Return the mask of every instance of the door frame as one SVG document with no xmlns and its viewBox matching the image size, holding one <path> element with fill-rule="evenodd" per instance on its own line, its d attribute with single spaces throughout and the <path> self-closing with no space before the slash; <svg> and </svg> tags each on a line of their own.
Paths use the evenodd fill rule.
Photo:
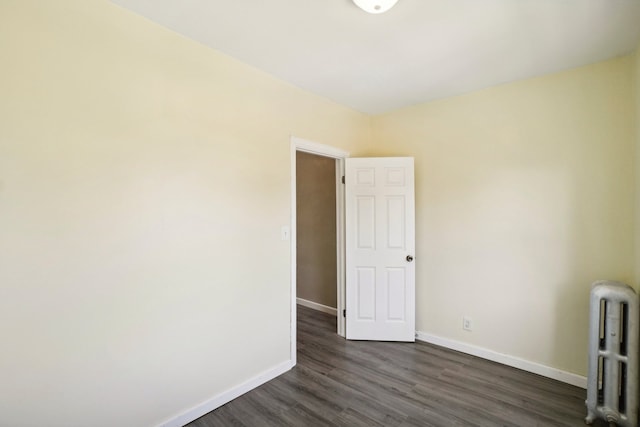
<svg viewBox="0 0 640 427">
<path fill-rule="evenodd" d="M 345 309 L 345 222 L 345 210 L 344 187 L 342 183 L 345 167 L 345 158 L 351 156 L 349 152 L 327 145 L 314 142 L 293 136 L 290 137 L 291 171 L 291 192 L 290 243 L 291 270 L 290 274 L 291 294 L 290 319 L 291 323 L 290 348 L 292 365 L 296 364 L 297 357 L 296 350 L 297 329 L 296 324 L 297 318 L 296 314 L 297 302 L 296 288 L 297 281 L 297 211 L 296 182 L 297 178 L 296 165 L 296 155 L 298 151 L 335 159 L 336 165 L 336 231 L 337 281 L 336 285 L 337 299 L 337 334 L 345 338 L 346 326 L 345 318 L 341 315 Z"/>
</svg>

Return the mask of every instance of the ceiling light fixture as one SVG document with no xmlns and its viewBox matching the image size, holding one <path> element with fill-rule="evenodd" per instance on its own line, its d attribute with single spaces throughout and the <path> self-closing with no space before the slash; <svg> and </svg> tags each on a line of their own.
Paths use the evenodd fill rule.
<svg viewBox="0 0 640 427">
<path fill-rule="evenodd" d="M 398 0 L 353 0 L 356 5 L 365 11 L 369 13 L 375 14 L 384 13 L 390 9 L 396 4 Z"/>
</svg>

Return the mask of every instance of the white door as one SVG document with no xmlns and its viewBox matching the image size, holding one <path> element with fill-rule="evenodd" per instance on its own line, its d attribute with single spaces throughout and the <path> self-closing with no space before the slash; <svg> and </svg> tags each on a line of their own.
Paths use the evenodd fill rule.
<svg viewBox="0 0 640 427">
<path fill-rule="evenodd" d="M 392 341 L 415 341 L 415 264 L 413 260 L 415 249 L 414 159 L 403 157 L 391 158 L 347 158 L 345 174 L 346 318 L 346 339 Z"/>
</svg>

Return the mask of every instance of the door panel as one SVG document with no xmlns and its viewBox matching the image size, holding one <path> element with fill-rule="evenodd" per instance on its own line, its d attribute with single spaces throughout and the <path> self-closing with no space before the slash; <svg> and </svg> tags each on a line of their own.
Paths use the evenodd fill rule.
<svg viewBox="0 0 640 427">
<path fill-rule="evenodd" d="M 388 301 L 387 320 L 392 321 L 404 321 L 406 312 L 406 279 L 405 270 L 401 268 L 387 268 L 387 295 Z"/>
<path fill-rule="evenodd" d="M 366 267 L 357 269 L 357 310 L 356 312 L 358 320 L 365 321 L 372 321 L 375 317 L 376 292 L 375 281 L 375 269 Z"/>
<path fill-rule="evenodd" d="M 390 249 L 405 249 L 405 220 L 406 216 L 405 212 L 406 206 L 405 196 L 386 196 L 387 218 L 387 247 Z"/>
<path fill-rule="evenodd" d="M 375 197 L 371 196 L 360 196 L 356 198 L 357 220 L 357 249 L 375 249 Z"/>
<path fill-rule="evenodd" d="M 347 338 L 364 340 L 415 341 L 415 264 L 407 256 L 414 257 L 415 243 L 414 230 L 415 226 L 414 179 L 413 158 L 347 158 L 345 175 L 346 275 Z"/>
</svg>

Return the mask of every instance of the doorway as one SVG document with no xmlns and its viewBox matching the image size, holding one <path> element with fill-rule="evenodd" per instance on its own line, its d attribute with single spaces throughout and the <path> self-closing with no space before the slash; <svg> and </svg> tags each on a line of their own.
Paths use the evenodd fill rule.
<svg viewBox="0 0 640 427">
<path fill-rule="evenodd" d="M 333 254 L 336 262 L 331 264 L 335 269 L 335 274 L 323 275 L 323 281 L 328 277 L 333 277 L 334 283 L 335 306 L 337 318 L 337 334 L 345 337 L 345 323 L 344 318 L 341 314 L 345 308 L 344 239 L 344 189 L 342 185 L 342 178 L 344 174 L 344 160 L 350 153 L 328 146 L 297 138 L 292 136 L 291 141 L 291 274 L 291 335 L 290 339 L 291 359 L 294 365 L 296 361 L 296 338 L 297 334 L 296 323 L 296 308 L 298 301 L 298 285 L 297 281 L 298 273 L 298 233 L 297 226 L 298 220 L 297 181 L 298 173 L 297 169 L 298 153 L 307 160 L 314 160 L 317 155 L 325 167 L 333 163 L 334 183 L 335 192 L 333 194 L 335 198 L 334 211 L 334 226 L 335 239 L 329 239 L 335 243 Z M 306 289 L 302 292 L 309 292 L 299 296 L 304 300 L 303 296 L 308 296 L 318 292 L 325 292 L 323 298 L 329 297 L 326 291 L 320 291 L 316 289 Z M 323 257 L 331 256 L 326 240 L 323 244 L 324 250 Z M 308 265 L 308 259 L 302 259 L 304 265 Z M 320 303 L 320 305 L 330 308 L 329 305 Z M 322 301 L 334 301 L 326 299 Z"/>
<path fill-rule="evenodd" d="M 296 151 L 296 173 L 297 245 L 296 249 L 297 265 L 296 290 L 297 304 L 337 316 L 337 261 L 336 192 L 335 177 L 336 163 L 335 159 L 301 151 Z"/>
</svg>

